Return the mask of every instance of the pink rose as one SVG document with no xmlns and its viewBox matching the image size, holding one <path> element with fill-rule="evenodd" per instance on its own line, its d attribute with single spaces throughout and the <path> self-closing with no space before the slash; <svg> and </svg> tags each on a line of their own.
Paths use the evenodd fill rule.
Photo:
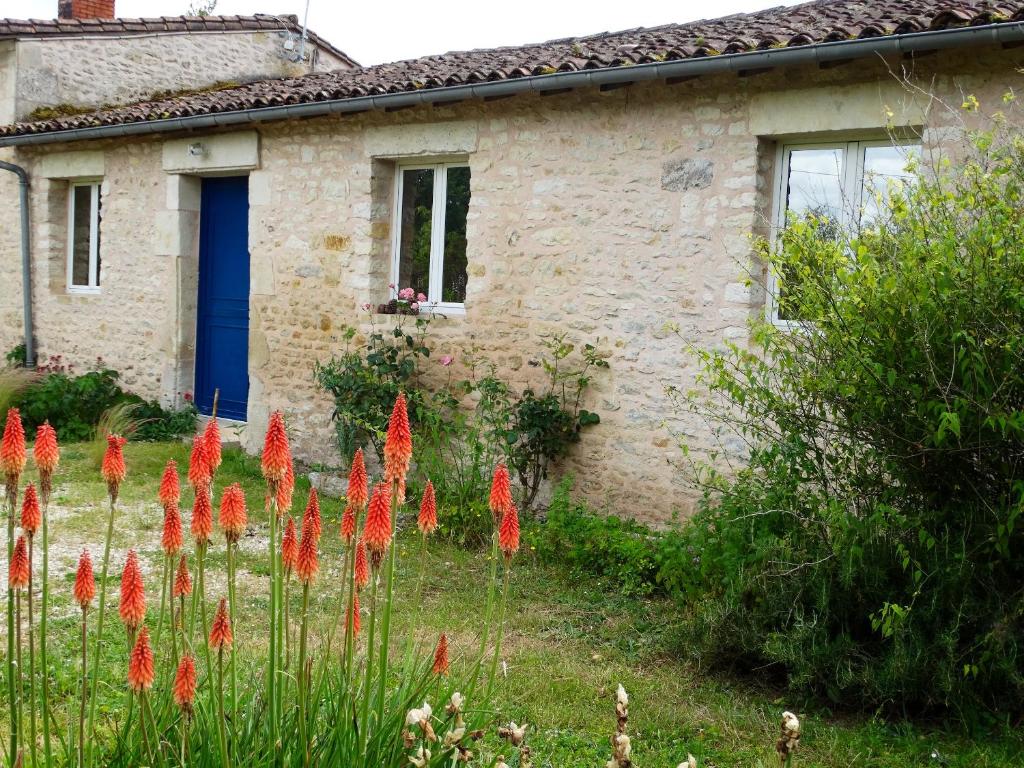
<svg viewBox="0 0 1024 768">
<path fill-rule="evenodd" d="M 453 363 L 454 359 L 452 355 L 444 355 L 439 359 L 440 365 L 447 367 Z"/>
<path fill-rule="evenodd" d="M 369 303 L 365 303 L 361 306 L 364 311 L 368 311 L 370 310 L 372 305 Z"/>
<path fill-rule="evenodd" d="M 416 298 L 418 302 L 423 303 L 427 301 L 427 297 L 426 295 L 422 293 L 418 293 Z"/>
<path fill-rule="evenodd" d="M 413 299 L 415 295 L 415 291 L 410 287 L 401 289 L 398 293 L 398 297 L 399 299 L 408 301 Z"/>
<path fill-rule="evenodd" d="M 419 303 L 417 302 L 412 302 L 410 305 L 410 309 L 416 312 L 419 308 Z"/>
</svg>

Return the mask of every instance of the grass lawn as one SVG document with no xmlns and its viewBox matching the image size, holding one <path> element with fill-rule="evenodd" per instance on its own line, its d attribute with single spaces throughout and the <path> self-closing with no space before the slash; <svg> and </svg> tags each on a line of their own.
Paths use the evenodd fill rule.
<svg viewBox="0 0 1024 768">
<path fill-rule="evenodd" d="M 672 628 L 686 618 L 669 602 L 625 600 L 613 585 L 575 576 L 531 558 L 528 538 L 514 571 L 503 658 L 505 677 L 498 694 L 495 720 L 528 722 L 535 766 L 603 766 L 609 755 L 609 737 L 614 727 L 613 694 L 619 682 L 630 692 L 634 763 L 641 768 L 674 766 L 700 748 L 708 766 L 778 766 L 773 747 L 782 710 L 789 708 L 801 715 L 804 736 L 796 765 L 831 767 L 1020 766 L 1024 757 L 1024 737 L 1018 734 L 972 740 L 955 732 L 842 717 L 747 686 L 703 675 L 674 654 Z M 75 563 L 83 545 L 90 549 L 99 572 L 106 519 L 106 493 L 96 458 L 86 445 L 65 446 L 50 511 L 51 563 L 51 664 L 59 723 L 73 723 L 78 699 L 79 612 L 70 599 Z M 454 663 L 474 655 L 484 612 L 488 566 L 486 555 L 440 541 L 431 544 L 422 602 L 416 606 L 414 593 L 419 571 L 419 538 L 407 519 L 399 536 L 398 604 L 395 633 L 397 644 L 411 635 L 431 648 L 442 630 L 449 633 Z M 188 449 L 182 444 L 129 444 L 125 451 L 130 475 L 122 489 L 116 521 L 109 580 L 105 680 L 99 691 L 101 717 L 109 723 L 124 706 L 125 647 L 116 611 L 116 589 L 127 548 L 135 547 L 142 561 L 149 603 L 148 625 L 156 627 L 163 559 L 159 544 L 163 516 L 155 495 L 163 465 L 169 457 L 187 468 Z M 215 485 L 215 500 L 227 483 L 242 482 L 250 508 L 250 529 L 241 546 L 238 580 L 242 605 L 235 633 L 243 656 L 241 680 L 259 680 L 266 640 L 267 529 L 258 461 L 227 448 Z M 325 630 L 336 615 L 341 578 L 340 501 L 322 498 L 325 523 L 315 612 Z M 223 538 L 218 534 L 208 556 L 207 594 L 211 603 L 225 593 Z M 300 515 L 309 484 L 300 477 L 295 494 L 295 514 Z M 292 619 L 298 617 L 298 589 L 292 589 Z M 481 756 L 500 748 L 493 738 L 484 743 Z M 185 490 L 182 506 L 189 506 L 192 494 Z"/>
</svg>

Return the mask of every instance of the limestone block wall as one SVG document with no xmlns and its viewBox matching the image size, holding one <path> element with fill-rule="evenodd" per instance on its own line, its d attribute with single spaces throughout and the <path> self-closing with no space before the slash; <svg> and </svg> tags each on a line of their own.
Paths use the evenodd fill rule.
<svg viewBox="0 0 1024 768">
<path fill-rule="evenodd" d="M 283 47 L 287 33 L 283 31 L 253 32 L 199 32 L 187 34 L 115 35 L 21 39 L 17 45 L 17 77 L 15 115 L 21 119 L 38 107 L 59 105 L 92 106 L 127 103 L 143 100 L 155 92 L 199 88 L 220 82 L 251 80 L 299 75 L 309 71 L 308 64 L 296 64 L 287 57 L 294 54 Z M 316 69 L 320 71 L 340 68 L 347 65 L 331 53 L 320 50 Z"/>
<path fill-rule="evenodd" d="M 327 397 L 313 386 L 312 365 L 342 350 L 346 325 L 370 332 L 361 304 L 387 298 L 390 265 L 391 181 L 396 161 L 417 156 L 468 158 L 473 180 L 468 222 L 469 284 L 465 317 L 438 318 L 432 325 L 433 361 L 445 353 L 456 356 L 455 378 L 468 353 L 488 358 L 516 388 L 541 383 L 536 361 L 539 334 L 565 331 L 576 344 L 597 342 L 611 367 L 596 374 L 585 406 L 602 416 L 560 471 L 574 473 L 579 491 L 596 507 L 656 523 L 691 511 L 695 494 L 681 460 L 679 440 L 686 440 L 699 458 L 720 447 L 741 461 L 741 445 L 721 442 L 712 425 L 674 408 L 665 388 L 689 391 L 696 383 L 697 365 L 688 345 L 710 348 L 747 338 L 747 320 L 763 310 L 762 269 L 752 261 L 750 234 L 764 231 L 771 200 L 776 141 L 790 137 L 851 136 L 850 127 L 883 133 L 888 120 L 921 129 L 929 149 L 957 139 L 959 115 L 894 85 L 887 63 L 860 63 L 846 68 L 793 70 L 751 78 L 722 77 L 670 86 L 655 84 L 602 93 L 592 90 L 579 93 L 259 126 L 259 159 L 249 173 L 251 277 L 249 449 L 256 450 L 270 410 L 284 409 L 300 459 L 337 464 Z M 152 138 L 18 152 L 34 173 L 43 167 L 46 154 L 71 149 L 103 152 L 103 289 L 99 296 L 68 296 L 63 289 L 64 181 L 51 178 L 34 183 L 37 323 L 41 354 L 58 353 L 84 366 L 101 354 L 139 394 L 171 400 L 189 382 L 188 315 L 194 311 L 194 254 L 185 243 L 196 219 L 195 176 L 168 173 L 163 140 Z M 969 91 L 995 112 L 1005 91 L 1018 83 L 1024 52 L 932 58 L 915 76 L 956 108 Z M 428 375 L 440 382 L 448 371 L 428 361 Z M 773 92 L 786 107 L 785 116 L 773 110 Z"/>
</svg>

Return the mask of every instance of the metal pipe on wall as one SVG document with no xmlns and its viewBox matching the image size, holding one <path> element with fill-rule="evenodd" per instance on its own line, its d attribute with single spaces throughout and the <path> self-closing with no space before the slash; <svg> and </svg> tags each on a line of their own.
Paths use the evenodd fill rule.
<svg viewBox="0 0 1024 768">
<path fill-rule="evenodd" d="M 30 236 L 29 221 L 29 179 L 27 171 L 22 167 L 9 162 L 0 161 L 0 170 L 5 170 L 17 174 L 19 181 L 21 236 L 22 273 L 25 350 L 25 367 L 34 369 L 36 364 L 33 327 L 31 280 Z"/>
</svg>

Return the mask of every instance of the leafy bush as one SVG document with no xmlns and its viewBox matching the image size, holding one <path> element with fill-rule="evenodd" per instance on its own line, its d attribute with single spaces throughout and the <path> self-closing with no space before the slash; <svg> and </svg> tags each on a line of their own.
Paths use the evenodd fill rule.
<svg viewBox="0 0 1024 768">
<path fill-rule="evenodd" d="M 821 694 L 845 705 L 910 710 L 952 710 L 966 717 L 982 709 L 1019 713 L 1024 705 L 1024 528 L 1020 516 L 1024 499 L 1024 220 L 1024 139 L 999 129 L 973 135 L 969 158 L 918 172 L 916 182 L 880 202 L 885 215 L 860 231 L 838 235 L 833 222 L 811 219 L 789 225 L 778 248 L 764 253 L 774 272 L 800 281 L 786 296 L 788 315 L 814 319 L 804 331 L 792 332 L 758 320 L 753 327 L 754 352 L 733 345 L 725 351 L 699 352 L 712 398 L 690 400 L 690 405 L 721 424 L 731 425 L 749 448 L 748 467 L 729 477 L 703 467 L 697 477 L 709 493 L 688 534 L 702 554 L 686 592 L 694 596 L 695 616 L 685 635 L 703 659 L 779 675 L 794 689 Z"/>
<path fill-rule="evenodd" d="M 317 362 L 314 372 L 317 385 L 334 397 L 335 407 L 333 415 L 340 454 L 348 462 L 358 448 L 371 444 L 381 461 L 386 427 L 393 403 L 400 392 L 405 392 L 409 407 L 410 422 L 414 427 L 422 421 L 426 406 L 419 384 L 419 363 L 430 355 L 425 339 L 430 323 L 429 317 L 418 316 L 409 327 L 409 316 L 399 312 L 395 327 L 387 331 L 379 330 L 374 325 L 364 345 L 352 347 L 358 331 L 350 326 L 345 332 L 346 350 L 324 364 Z M 370 313 L 371 324 L 375 316 Z"/>
<path fill-rule="evenodd" d="M 619 587 L 623 594 L 642 596 L 665 595 L 677 598 L 682 597 L 685 575 L 692 570 L 696 552 L 679 530 L 656 531 L 637 522 L 612 516 L 605 517 L 592 513 L 582 504 L 571 500 L 572 479 L 559 483 L 544 521 L 535 523 L 529 533 L 539 556 L 544 560 L 562 563 L 578 572 L 608 578 Z"/>
<path fill-rule="evenodd" d="M 141 440 L 168 440 L 191 434 L 195 431 L 196 410 L 191 404 L 180 410 L 166 410 L 154 401 L 147 401 L 122 389 L 118 383 L 119 374 L 114 370 L 103 368 L 76 376 L 55 357 L 47 367 L 41 368 L 41 374 L 24 387 L 12 399 L 10 404 L 19 408 L 26 427 L 32 433 L 44 420 L 49 420 L 63 442 L 78 442 L 92 439 L 96 428 L 105 413 L 116 406 L 123 404 L 133 405 L 133 418 L 140 422 L 133 438 Z"/>
</svg>

